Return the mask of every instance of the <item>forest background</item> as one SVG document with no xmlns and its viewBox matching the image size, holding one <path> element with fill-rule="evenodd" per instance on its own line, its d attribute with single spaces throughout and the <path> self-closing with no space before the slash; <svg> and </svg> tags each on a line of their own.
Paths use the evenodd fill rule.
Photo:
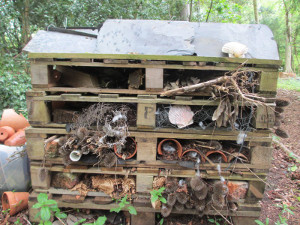
<svg viewBox="0 0 300 225">
<path fill-rule="evenodd" d="M 206 22 L 258 24 L 265 24 L 269 26 L 273 32 L 278 45 L 281 60 L 284 62 L 281 71 L 289 73 L 296 73 L 299 77 L 300 73 L 300 27 L 299 23 L 300 19 L 300 0 L 186 0 L 0 0 L 0 105 L 0 116 L 3 109 L 8 108 L 12 108 L 26 115 L 26 102 L 25 91 L 31 88 L 30 84 L 29 65 L 26 54 L 22 53 L 22 49 L 38 30 L 47 28 L 47 26 L 52 25 L 59 27 L 76 27 L 81 26 L 88 27 L 95 26 L 109 18 L 128 19 L 178 20 L 187 20 L 193 22 Z"/>
</svg>

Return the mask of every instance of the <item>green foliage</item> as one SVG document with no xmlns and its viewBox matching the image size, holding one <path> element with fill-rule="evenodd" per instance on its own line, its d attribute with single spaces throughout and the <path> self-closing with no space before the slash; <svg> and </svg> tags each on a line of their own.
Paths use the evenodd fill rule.
<svg viewBox="0 0 300 225">
<path fill-rule="evenodd" d="M 266 218 L 266 222 L 264 223 L 259 220 L 255 220 L 255 222 L 259 225 L 269 225 L 269 218 Z"/>
<path fill-rule="evenodd" d="M 2 110 L 8 108 L 12 108 L 16 110 L 16 112 L 21 112 L 25 116 L 27 116 L 26 97 L 26 91 L 31 88 L 30 80 L 30 76 L 26 73 L 26 69 L 28 66 L 27 60 L 25 55 L 20 55 L 14 58 L 12 54 L 6 54 L 0 58 L 0 94 L 1 98 L 0 105 L 0 117 L 2 114 Z"/>
<path fill-rule="evenodd" d="M 299 92 L 300 92 L 300 80 L 292 78 L 288 79 L 278 79 L 278 81 L 277 85 L 279 89 L 293 90 Z"/>
<path fill-rule="evenodd" d="M 14 222 L 15 225 L 17 225 L 21 224 L 20 219 L 19 217 L 17 220 L 17 221 Z"/>
<path fill-rule="evenodd" d="M 217 219 L 216 217 L 215 219 L 210 218 L 208 219 L 209 222 L 212 223 L 216 224 L 216 225 L 220 225 L 220 223 L 219 222 L 221 222 L 223 220 L 220 218 Z M 218 221 L 220 221 L 218 222 Z"/>
<path fill-rule="evenodd" d="M 158 200 L 162 202 L 162 203 L 166 203 L 167 202 L 165 198 L 162 195 L 162 194 L 165 189 L 165 187 L 161 187 L 160 189 L 156 190 L 154 190 L 150 191 L 151 197 L 151 202 L 153 203 L 157 201 Z"/>
<path fill-rule="evenodd" d="M 119 213 L 125 206 L 130 204 L 131 203 L 127 201 L 127 195 L 125 195 L 121 200 L 117 199 L 116 200 L 117 205 L 118 203 L 118 207 L 110 209 L 110 212 L 114 212 Z M 127 208 L 130 214 L 135 215 L 137 215 L 137 211 L 136 210 L 133 206 L 129 205 L 131 206 L 127 206 Z"/>
<path fill-rule="evenodd" d="M 278 216 L 279 218 L 280 219 L 275 222 L 275 225 L 288 225 L 287 221 L 289 220 L 282 214 L 294 215 L 294 211 L 293 213 L 290 208 L 292 207 L 289 207 L 285 204 L 282 205 L 278 205 L 276 206 L 282 209 Z M 269 218 L 266 218 L 266 223 L 264 223 L 259 220 L 255 220 L 255 222 L 259 225 L 269 225 Z"/>
<path fill-rule="evenodd" d="M 107 217 L 105 216 L 101 216 L 103 217 L 98 217 L 98 219 L 93 223 L 85 223 L 82 225 L 104 225 L 107 219 Z"/>
<path fill-rule="evenodd" d="M 39 209 L 41 210 L 37 213 L 36 217 L 39 217 L 41 220 L 40 225 L 48 225 L 52 224 L 50 221 L 51 216 L 54 214 L 55 217 L 62 219 L 66 218 L 68 216 L 64 213 L 61 213 L 60 209 L 58 208 L 56 200 L 48 199 L 48 195 L 44 193 L 40 193 L 37 198 L 38 203 L 34 204 L 33 207 L 35 209 Z"/>
<path fill-rule="evenodd" d="M 163 225 L 164 219 L 165 218 L 161 218 L 160 222 L 159 220 L 159 225 Z"/>
</svg>

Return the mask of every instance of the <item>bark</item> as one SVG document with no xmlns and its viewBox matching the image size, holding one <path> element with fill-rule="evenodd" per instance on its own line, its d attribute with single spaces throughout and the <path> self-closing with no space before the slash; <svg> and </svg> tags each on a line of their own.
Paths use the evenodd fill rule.
<svg viewBox="0 0 300 225">
<path fill-rule="evenodd" d="M 255 21 L 258 25 L 259 23 L 259 18 L 257 6 L 257 0 L 253 0 L 253 5 L 254 11 Z"/>
<path fill-rule="evenodd" d="M 292 51 L 291 34 L 290 17 L 290 10 L 287 5 L 285 1 L 286 0 L 283 0 L 283 2 L 285 10 L 285 14 L 286 30 L 286 38 L 285 55 L 285 72 L 289 73 L 293 73 L 292 64 Z"/>
<path fill-rule="evenodd" d="M 206 21 L 207 23 L 210 15 L 210 13 L 212 9 L 213 4 L 213 0 L 211 0 L 210 6 L 207 16 Z"/>
<path fill-rule="evenodd" d="M 190 8 L 189 4 L 185 4 L 181 12 L 181 20 L 188 21 L 189 19 L 190 12 Z"/>
<path fill-rule="evenodd" d="M 29 0 L 24 0 L 24 9 L 22 13 L 22 47 L 26 45 L 29 40 L 30 36 L 29 21 Z"/>
<path fill-rule="evenodd" d="M 192 14 L 193 4 L 193 0 L 190 0 L 189 14 L 189 19 L 190 23 L 192 19 Z"/>
</svg>

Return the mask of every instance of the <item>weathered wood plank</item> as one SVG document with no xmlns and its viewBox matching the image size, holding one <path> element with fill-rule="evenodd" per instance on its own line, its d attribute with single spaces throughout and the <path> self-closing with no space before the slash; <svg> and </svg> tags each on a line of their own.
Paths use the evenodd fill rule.
<svg viewBox="0 0 300 225">
<path fill-rule="evenodd" d="M 278 72 L 270 72 L 262 71 L 261 74 L 259 87 L 259 91 L 262 92 L 276 92 L 277 88 Z"/>
<path fill-rule="evenodd" d="M 146 90 L 162 90 L 163 88 L 163 76 L 164 72 L 163 69 L 159 68 L 146 68 L 145 81 L 146 79 Z"/>
<path fill-rule="evenodd" d="M 221 62 L 242 63 L 247 60 L 247 64 L 272 64 L 280 66 L 282 65 L 282 61 L 278 60 L 255 59 L 234 58 L 224 57 L 212 57 L 190 56 L 184 56 L 162 55 L 148 55 L 126 54 L 106 54 L 84 53 L 28 53 L 28 58 L 80 58 L 103 59 L 130 59 L 153 60 L 159 60 L 182 61 L 191 61 L 214 62 Z"/>
<path fill-rule="evenodd" d="M 140 103 L 139 105 L 138 103 L 137 114 L 137 127 L 140 128 L 155 128 L 156 126 L 156 104 L 144 104 Z"/>
</svg>

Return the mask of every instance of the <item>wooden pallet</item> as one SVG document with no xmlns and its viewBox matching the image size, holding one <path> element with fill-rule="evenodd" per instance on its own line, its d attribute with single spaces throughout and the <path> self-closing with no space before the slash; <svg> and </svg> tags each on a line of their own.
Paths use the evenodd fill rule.
<svg viewBox="0 0 300 225">
<path fill-rule="evenodd" d="M 130 135 L 135 138 L 137 145 L 137 154 L 135 159 L 129 160 L 119 160 L 118 167 L 140 167 L 153 168 L 151 167 L 183 170 L 194 170 L 194 162 L 186 163 L 182 161 L 171 161 L 159 160 L 157 152 L 158 141 L 164 138 L 174 138 L 179 140 L 190 139 L 195 139 L 205 141 L 215 140 L 234 141 L 237 139 L 238 132 L 234 131 L 231 132 L 227 131 L 212 131 L 208 132 L 202 131 L 202 133 L 188 133 L 150 132 L 130 131 Z M 249 171 L 249 169 L 259 172 L 268 170 L 270 164 L 272 149 L 270 146 L 271 140 L 270 134 L 264 131 L 263 132 L 249 133 L 245 141 L 249 142 L 250 150 L 250 163 L 238 163 L 234 164 L 228 163 L 223 163 L 221 167 L 229 169 L 233 167 L 238 171 Z M 29 128 L 26 130 L 27 146 L 27 152 L 31 161 L 41 161 L 45 160 L 49 164 L 55 164 L 62 165 L 62 158 L 49 158 L 45 157 L 45 140 L 53 135 L 63 135 L 68 133 L 65 129 L 51 128 Z M 212 163 L 201 164 L 201 169 L 210 170 L 215 170 L 216 165 Z M 93 164 L 96 162 L 91 162 L 87 164 Z M 85 164 L 79 162 L 79 165 Z"/>
<path fill-rule="evenodd" d="M 32 193 L 29 198 L 29 217 L 30 221 L 35 222 L 40 222 L 34 218 L 38 210 L 31 208 L 37 201 L 37 196 L 40 191 L 48 194 L 50 198 L 56 200 L 58 204 L 58 207 L 63 208 L 89 209 L 104 210 L 111 210 L 109 209 L 119 206 L 114 203 L 110 197 L 100 196 L 88 196 L 84 198 L 76 198 L 75 195 L 67 194 L 63 194 L 51 191 L 43 190 L 39 190 Z M 212 215 L 219 216 L 221 212 L 222 216 L 231 216 L 235 220 L 239 219 L 238 223 L 234 224 L 242 224 L 239 222 L 247 220 L 252 221 L 252 222 L 259 217 L 260 213 L 260 208 L 259 204 L 253 203 L 255 204 L 238 203 L 238 211 L 234 212 L 230 212 L 229 210 L 218 210 L 218 212 L 214 210 L 210 210 L 206 215 Z M 155 225 L 155 213 L 160 213 L 160 210 L 152 209 L 149 198 L 140 197 L 139 199 L 134 199 L 131 204 L 134 206 L 137 212 L 137 216 L 131 216 L 131 225 L 142 224 L 138 222 L 143 221 L 142 225 L 143 224 L 150 225 Z M 181 214 L 196 215 L 199 213 L 195 210 L 190 210 L 186 209 L 182 211 L 173 210 L 171 214 Z M 127 211 L 126 207 L 124 210 Z"/>
<path fill-rule="evenodd" d="M 200 74 L 202 70 L 211 71 L 228 71 L 235 70 L 239 65 L 241 63 L 245 62 L 245 59 L 221 58 L 206 57 L 184 56 L 140 56 L 120 55 L 118 59 L 116 55 L 110 55 L 111 58 L 98 58 L 102 55 L 95 55 L 91 54 L 84 56 L 88 58 L 72 58 L 80 55 L 72 54 L 74 55 L 67 54 L 65 58 L 61 58 L 63 54 L 55 55 L 61 59 L 52 58 L 56 56 L 53 54 L 39 54 L 33 53 L 28 55 L 31 59 L 32 84 L 34 88 L 49 88 L 59 86 L 52 71 L 53 66 L 60 67 L 71 68 L 71 66 L 84 67 L 99 67 L 122 68 L 141 68 L 145 70 L 145 89 L 149 92 L 161 90 L 163 89 L 163 77 L 165 69 L 198 70 Z M 259 90 L 262 93 L 271 93 L 275 94 L 277 85 L 278 69 L 281 63 L 280 61 L 272 60 L 248 59 L 246 64 L 243 70 L 250 70 L 261 71 L 261 76 Z M 87 82 L 90 83 L 90 77 L 82 75 L 82 82 L 79 82 L 81 78 L 77 78 L 78 85 L 82 85 Z"/>
<path fill-rule="evenodd" d="M 219 102 L 210 100 L 192 99 L 189 97 L 184 97 L 178 96 L 177 98 L 173 99 L 160 98 L 155 95 L 139 95 L 136 97 L 121 97 L 117 94 L 100 94 L 97 96 L 90 96 L 79 94 L 62 94 L 52 95 L 42 91 L 41 92 L 29 91 L 27 94 L 27 103 L 29 115 L 29 121 L 32 126 L 41 125 L 47 127 L 54 126 L 52 117 L 53 111 L 50 103 L 55 102 L 59 102 L 63 103 L 70 102 L 76 102 L 97 103 L 101 102 L 106 103 L 128 103 L 137 105 L 137 111 L 136 126 L 139 128 L 156 128 L 156 111 L 159 105 L 179 105 L 202 106 L 213 106 L 217 108 Z M 267 107 L 260 105 L 255 107 L 254 117 L 252 122 L 255 129 L 262 129 L 273 128 L 275 120 L 275 103 L 268 103 Z M 240 102 L 240 106 L 244 106 L 244 103 Z"/>
<path fill-rule="evenodd" d="M 183 178 L 193 177 L 196 175 L 196 171 L 178 170 L 175 169 L 169 170 L 157 168 L 137 168 L 133 167 L 121 168 L 110 168 L 96 167 L 80 166 L 76 165 L 65 167 L 61 165 L 46 165 L 42 162 L 31 162 L 31 178 L 33 190 L 42 189 L 46 190 L 51 189 L 52 177 L 53 173 L 63 173 L 86 174 L 97 175 L 128 176 L 135 177 L 136 185 L 136 192 L 139 194 L 143 193 L 148 195 L 152 188 L 154 178 L 158 176 L 165 176 Z M 254 173 L 250 171 L 244 172 L 233 173 L 230 171 L 222 171 L 221 174 L 227 181 L 247 181 L 249 185 L 245 202 L 252 203 L 262 199 L 265 186 L 265 180 L 268 173 Z M 201 170 L 201 178 L 208 180 L 220 180 L 220 175 L 217 170 Z M 46 169 L 48 171 L 41 180 L 40 172 L 42 168 Z"/>
</svg>

